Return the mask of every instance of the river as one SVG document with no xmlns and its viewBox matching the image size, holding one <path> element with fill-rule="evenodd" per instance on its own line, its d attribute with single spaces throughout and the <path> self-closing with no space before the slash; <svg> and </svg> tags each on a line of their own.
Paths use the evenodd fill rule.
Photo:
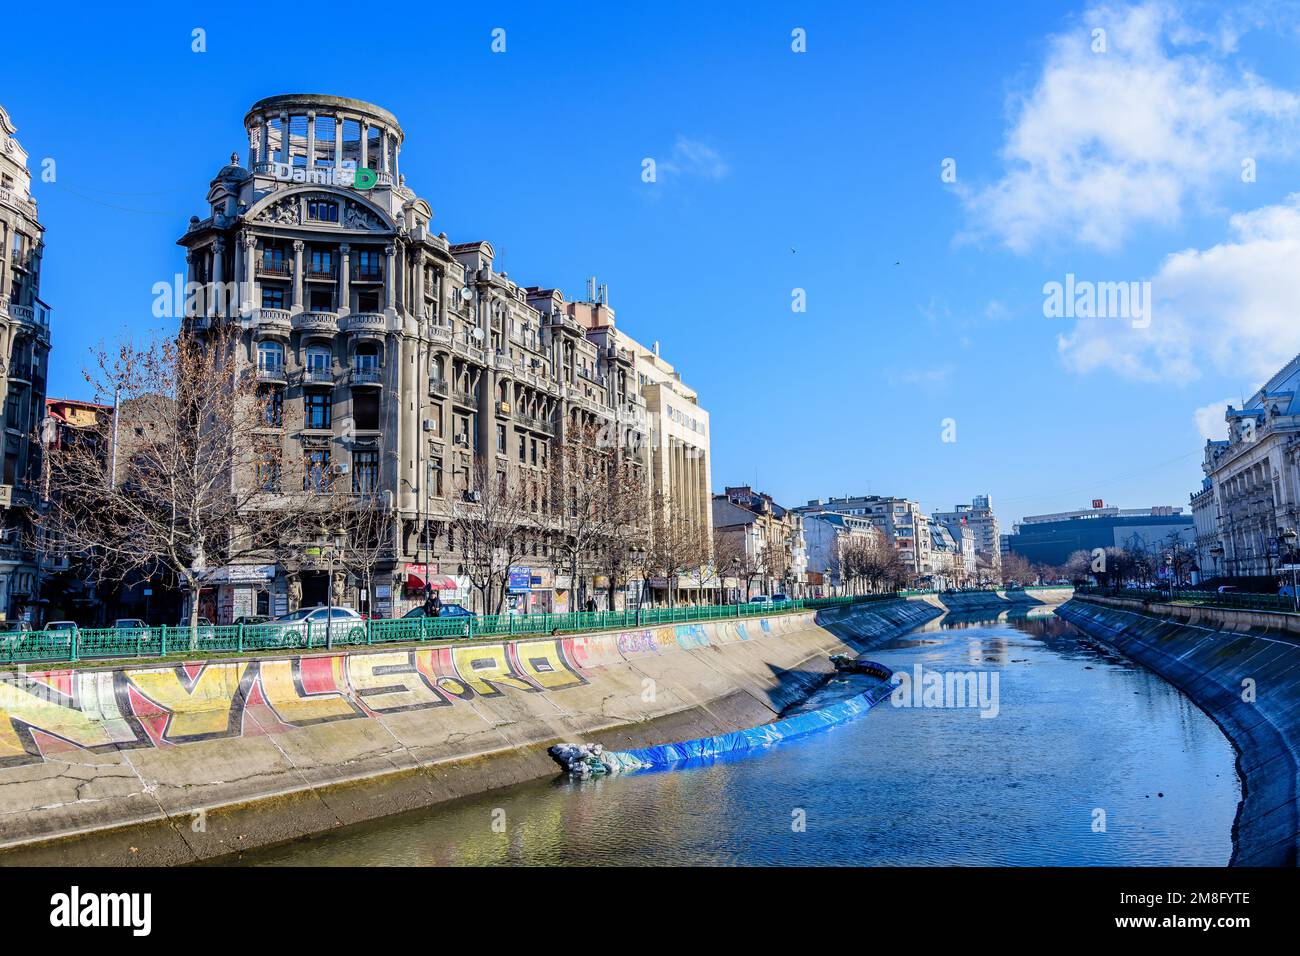
<svg viewBox="0 0 1300 956">
<path fill-rule="evenodd" d="M 1049 612 L 1046 616 L 985 621 L 945 617 L 864 655 L 900 671 L 982 672 L 997 708 L 901 707 L 888 700 L 850 723 L 753 754 L 680 769 L 584 781 L 554 779 L 532 782 L 246 854 L 240 863 L 262 865 L 688 865 L 692 864 L 1017 865 L 1225 865 L 1231 856 L 1231 828 L 1241 792 L 1233 748 L 1209 718 L 1165 681 L 1088 639 Z M 824 688 L 822 696 L 854 693 L 856 678 Z"/>
</svg>

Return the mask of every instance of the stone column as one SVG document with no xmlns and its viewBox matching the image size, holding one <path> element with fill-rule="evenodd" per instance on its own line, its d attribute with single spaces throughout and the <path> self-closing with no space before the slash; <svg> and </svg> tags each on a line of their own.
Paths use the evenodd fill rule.
<svg viewBox="0 0 1300 956">
<path fill-rule="evenodd" d="M 311 169 L 315 168 L 315 131 L 316 113 L 310 110 L 307 115 L 308 121 L 306 169 Z"/>
<path fill-rule="evenodd" d="M 243 263 L 244 267 L 242 297 L 247 309 L 259 308 L 260 304 L 255 278 L 255 266 L 257 238 L 250 231 L 243 231 L 242 236 L 242 241 L 245 248 L 245 253 Z"/>
<path fill-rule="evenodd" d="M 336 168 L 342 167 L 342 149 L 343 119 L 341 115 L 337 115 L 332 118 L 335 125 L 335 147 L 334 164 Z"/>
<path fill-rule="evenodd" d="M 368 167 L 368 135 L 369 123 L 363 120 L 360 124 L 360 167 Z"/>
<path fill-rule="evenodd" d="M 269 127 L 268 116 L 263 114 L 261 118 L 258 161 L 262 164 L 269 163 L 269 158 L 268 154 L 269 148 Z"/>
<path fill-rule="evenodd" d="M 340 245 L 340 280 L 340 293 L 337 312 L 344 313 L 350 312 L 350 246 L 345 243 Z"/>
<path fill-rule="evenodd" d="M 390 242 L 384 249 L 386 260 L 386 267 L 384 285 L 384 306 L 385 310 L 394 308 L 394 289 L 397 278 L 395 274 L 395 246 Z"/>
<path fill-rule="evenodd" d="M 207 316 L 218 316 L 221 311 L 217 308 L 218 296 L 218 291 L 224 272 L 224 239 L 216 238 L 213 245 L 212 273 L 208 286 Z"/>
<path fill-rule="evenodd" d="M 414 314 L 419 325 L 423 327 L 425 320 L 424 308 L 425 254 L 422 249 L 417 249 L 414 258 L 414 308 L 409 310 Z"/>
<path fill-rule="evenodd" d="M 235 289 L 235 296 L 231 310 L 232 314 L 242 317 L 247 312 L 242 280 L 244 273 L 245 246 L 242 235 L 236 237 L 232 273 L 232 284 Z"/>
<path fill-rule="evenodd" d="M 297 312 L 305 311 L 305 306 L 303 300 L 304 294 L 303 261 L 304 241 L 295 239 L 293 243 L 294 257 L 294 305 Z"/>
</svg>

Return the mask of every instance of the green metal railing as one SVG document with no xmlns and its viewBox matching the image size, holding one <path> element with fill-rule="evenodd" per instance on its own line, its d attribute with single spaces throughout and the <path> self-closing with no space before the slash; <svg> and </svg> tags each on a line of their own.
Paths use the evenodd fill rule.
<svg viewBox="0 0 1300 956">
<path fill-rule="evenodd" d="M 92 659 L 148 658 L 187 653 L 244 653 L 287 650 L 318 651 L 345 646 L 579 632 L 758 617 L 892 599 L 898 594 L 881 594 L 787 601 L 773 604 L 705 605 L 611 611 L 338 621 L 329 623 L 275 622 L 258 625 L 199 626 L 195 634 L 189 627 L 157 627 L 134 629 L 103 628 L 0 634 L 0 663 L 71 662 Z"/>
<path fill-rule="evenodd" d="M 1286 613 L 1296 613 L 1294 600 L 1290 596 L 1237 592 L 1222 593 L 1213 591 L 1126 588 L 1114 589 L 1096 586 L 1081 586 L 1076 588 L 1076 594 L 1083 595 L 1090 594 L 1135 599 L 1150 603 L 1173 603 L 1212 606 L 1233 609 L 1261 610 Z"/>
</svg>

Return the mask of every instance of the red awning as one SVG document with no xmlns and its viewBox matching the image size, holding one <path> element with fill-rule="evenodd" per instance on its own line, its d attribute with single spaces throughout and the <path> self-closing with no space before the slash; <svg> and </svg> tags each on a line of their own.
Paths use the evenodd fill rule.
<svg viewBox="0 0 1300 956">
<path fill-rule="evenodd" d="M 431 590 L 456 590 L 456 583 L 452 577 L 429 572 L 426 565 L 407 565 L 406 574 L 406 590 L 411 591 L 423 591 L 427 585 Z"/>
</svg>

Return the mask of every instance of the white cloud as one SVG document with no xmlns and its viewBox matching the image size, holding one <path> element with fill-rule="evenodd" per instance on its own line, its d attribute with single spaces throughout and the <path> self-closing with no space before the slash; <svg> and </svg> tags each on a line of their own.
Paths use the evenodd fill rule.
<svg viewBox="0 0 1300 956">
<path fill-rule="evenodd" d="M 1194 412 L 1194 420 L 1198 431 L 1205 440 L 1224 440 L 1227 436 L 1227 425 L 1224 416 L 1228 405 L 1235 401 L 1232 399 L 1225 399 L 1197 408 Z"/>
<path fill-rule="evenodd" d="M 1197 379 L 1209 368 L 1240 380 L 1263 381 L 1300 351 L 1300 193 L 1296 193 L 1284 203 L 1232 216 L 1229 222 L 1232 238 L 1205 250 L 1189 249 L 1168 255 L 1151 281 L 1153 301 L 1149 328 L 1139 329 L 1120 319 L 1079 319 L 1071 331 L 1058 336 L 1058 347 L 1067 366 L 1080 373 L 1106 367 L 1132 378 L 1176 382 Z"/>
<path fill-rule="evenodd" d="M 688 176 L 714 180 L 723 178 L 730 172 L 730 168 L 718 151 L 701 142 L 691 139 L 679 134 L 669 157 L 657 164 L 660 177 L 677 177 Z"/>
<path fill-rule="evenodd" d="M 1167 0 L 1152 0 L 1135 6 L 1105 3 L 1090 8 L 1068 32 L 1049 38 L 1047 60 L 1035 87 L 1012 106 L 1013 122 L 1001 152 L 1008 169 L 1000 180 L 986 187 L 958 189 L 972 220 L 970 234 L 995 238 L 1017 253 L 1027 253 L 1049 238 L 1069 239 L 1103 250 L 1116 249 L 1139 224 L 1175 224 L 1188 197 L 1239 180 L 1243 158 L 1277 154 L 1288 150 L 1300 109 L 1300 97 L 1271 86 L 1230 61 L 1241 25 L 1223 20 L 1208 31 L 1192 26 Z M 1106 52 L 1094 52 L 1092 31 L 1106 30 Z"/>
</svg>

